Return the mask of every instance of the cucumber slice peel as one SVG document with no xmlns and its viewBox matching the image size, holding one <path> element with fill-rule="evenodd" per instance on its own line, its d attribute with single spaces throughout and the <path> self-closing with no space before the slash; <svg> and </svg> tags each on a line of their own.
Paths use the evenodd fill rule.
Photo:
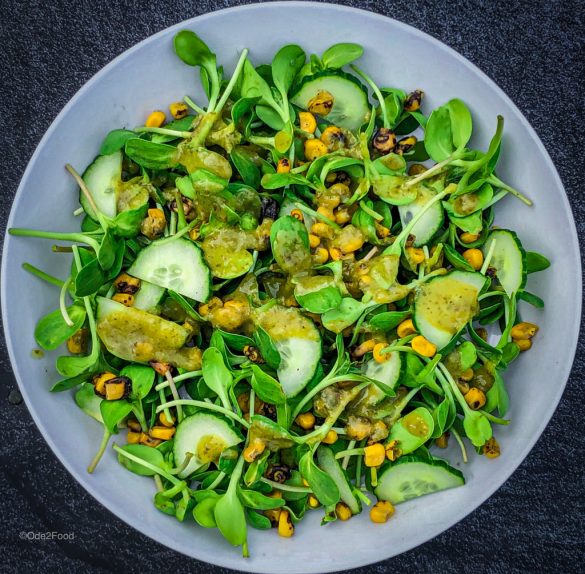
<svg viewBox="0 0 585 574">
<path fill-rule="evenodd" d="M 488 237 L 482 249 L 485 256 L 489 253 L 493 242 L 495 241 L 491 259 L 489 265 L 495 269 L 497 278 L 509 297 L 511 297 L 526 286 L 527 275 L 526 252 L 523 247 L 521 242 L 516 233 L 509 230 L 501 229 L 492 231 Z"/>
</svg>

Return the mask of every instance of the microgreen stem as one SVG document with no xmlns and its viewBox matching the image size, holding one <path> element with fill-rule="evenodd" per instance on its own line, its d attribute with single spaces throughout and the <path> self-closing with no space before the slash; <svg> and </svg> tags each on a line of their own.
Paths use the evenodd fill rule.
<svg viewBox="0 0 585 574">
<path fill-rule="evenodd" d="M 508 192 L 516 197 L 527 205 L 532 207 L 533 202 L 516 189 L 511 187 L 502 181 L 496 176 L 493 174 L 491 174 L 486 181 L 491 184 Z"/>
<path fill-rule="evenodd" d="M 87 469 L 88 473 L 92 474 L 99 463 L 107 447 L 111 434 L 108 429 L 104 426 L 104 430 L 101 443 L 98 451 L 92 460 L 90 464 Z"/>
<path fill-rule="evenodd" d="M 162 476 L 174 485 L 176 486 L 181 484 L 181 481 L 161 468 L 150 463 L 126 451 L 114 443 L 112 448 L 120 455 L 147 468 L 156 474 Z"/>
<path fill-rule="evenodd" d="M 337 230 L 340 230 L 341 228 L 338 224 L 322 214 L 310 208 L 299 202 L 295 203 L 295 207 L 304 213 L 312 216 L 316 219 L 328 225 Z"/>
<path fill-rule="evenodd" d="M 59 299 L 59 308 L 62 316 L 67 326 L 72 327 L 74 324 L 69 315 L 67 309 L 65 299 L 68 288 L 71 282 L 71 277 L 68 277 L 61 287 Z"/>
<path fill-rule="evenodd" d="M 165 239 L 158 240 L 157 244 L 159 245 L 171 242 L 187 234 L 199 223 L 200 223 L 198 219 L 195 219 L 179 231 L 166 237 Z M 177 216 L 173 211 L 171 214 L 171 221 L 173 221 L 173 216 Z M 176 218 L 175 221 L 176 224 Z"/>
<path fill-rule="evenodd" d="M 79 207 L 73 211 L 73 215 L 76 216 L 78 216 L 84 213 L 84 211 L 85 211 L 83 207 Z"/>
<path fill-rule="evenodd" d="M 172 378 L 175 383 L 181 382 L 197 376 L 201 376 L 203 371 L 192 371 L 180 374 Z M 164 381 L 156 385 L 155 390 L 159 390 L 167 388 L 169 385 L 169 381 Z"/>
<path fill-rule="evenodd" d="M 220 471 L 218 475 L 214 481 L 207 487 L 202 490 L 213 490 L 219 486 L 219 485 L 227 475 L 222 471 Z"/>
<path fill-rule="evenodd" d="M 500 425 L 506 426 L 510 424 L 511 421 L 509 420 L 497 417 L 491 414 L 486 411 L 480 409 L 479 412 L 481 412 L 489 421 L 494 423 Z"/>
<path fill-rule="evenodd" d="M 248 53 L 248 49 L 244 49 L 241 53 L 235 69 L 230 80 L 227 85 L 223 93 L 221 98 L 214 109 L 215 112 L 220 113 L 225 105 L 239 77 L 244 64 Z"/>
<path fill-rule="evenodd" d="M 466 448 L 461 436 L 460 435 L 456 429 L 452 428 L 450 430 L 455 438 L 455 439 L 459 446 L 461 451 L 463 461 L 466 465 L 468 462 L 468 458 Z"/>
<path fill-rule="evenodd" d="M 67 171 L 71 174 L 80 188 L 83 194 L 86 198 L 94 212 L 95 215 L 104 231 L 108 230 L 108 223 L 102 212 L 99 209 L 93 197 L 91 192 L 85 183 L 82 178 L 74 168 L 70 164 L 66 164 L 65 167 Z"/>
<path fill-rule="evenodd" d="M 296 486 L 288 485 L 276 482 L 266 478 L 262 477 L 260 480 L 265 483 L 271 486 L 275 489 L 285 492 L 305 493 L 310 494 L 313 492 L 311 488 L 305 487 Z"/>
<path fill-rule="evenodd" d="M 347 468 L 346 459 L 349 463 L 349 457 L 355 455 L 364 455 L 364 448 L 353 448 L 357 441 L 350 441 L 348 444 L 348 449 L 340 451 L 335 454 L 336 459 L 344 458 L 343 464 L 343 468 L 345 469 Z"/>
<path fill-rule="evenodd" d="M 174 380 L 171 374 L 169 368 L 165 372 L 165 377 L 168 383 L 173 397 L 175 401 L 179 401 L 180 399 Z M 177 412 L 177 417 L 179 424 L 183 417 L 183 413 L 181 405 L 177 404 L 176 408 Z"/>
<path fill-rule="evenodd" d="M 182 131 L 159 127 L 138 127 L 133 130 L 138 133 L 153 133 L 163 135 L 173 136 L 173 137 L 186 139 L 191 137 L 192 132 L 188 131 Z"/>
<path fill-rule="evenodd" d="M 158 413 L 166 407 L 173 407 L 178 405 L 198 407 L 204 409 L 211 410 L 222 413 L 226 416 L 231 418 L 239 423 L 246 428 L 249 428 L 250 424 L 233 412 L 221 406 L 203 401 L 184 399 L 180 399 L 171 401 L 157 407 L 156 412 Z"/>
<path fill-rule="evenodd" d="M 196 112 L 201 115 L 205 115 L 205 110 L 199 106 L 188 96 L 184 96 L 183 101 Z"/>
<path fill-rule="evenodd" d="M 61 287 L 65 284 L 63 281 L 48 274 L 36 267 L 28 263 L 24 263 L 22 266 L 24 270 L 41 279 L 57 287 Z"/>
<path fill-rule="evenodd" d="M 133 403 L 132 407 L 132 411 L 139 423 L 143 432 L 147 432 L 148 428 L 148 424 L 147 424 L 142 403 L 139 399 Z"/>
<path fill-rule="evenodd" d="M 359 203 L 360 208 L 365 212 L 372 217 L 377 221 L 381 221 L 385 218 L 383 216 L 374 210 L 369 207 L 363 199 Z"/>
<path fill-rule="evenodd" d="M 386 128 L 390 128 L 390 125 L 383 95 L 373 80 L 356 66 L 354 65 L 350 65 L 351 69 L 359 75 L 370 87 L 376 96 L 380 104 L 380 108 L 382 112 L 383 122 L 383 126 Z"/>
<path fill-rule="evenodd" d="M 482 266 L 480 272 L 484 276 L 487 271 L 490 263 L 495 249 L 497 239 L 493 238 L 491 242 L 491 244 Z"/>
<path fill-rule="evenodd" d="M 82 233 L 64 233 L 27 229 L 17 228 L 13 228 L 8 231 L 9 234 L 14 236 L 29 237 L 58 240 L 59 241 L 67 241 L 80 243 L 88 245 L 97 253 L 99 250 L 100 245 L 94 238 Z"/>
<path fill-rule="evenodd" d="M 179 466 L 173 469 L 169 470 L 169 474 L 177 475 L 184 471 L 186 469 L 194 455 L 190 452 L 187 452 L 183 461 Z"/>
<path fill-rule="evenodd" d="M 167 400 L 163 389 L 159 389 L 159 396 L 161 404 L 163 404 L 167 402 Z M 170 421 L 172 420 L 172 416 L 168 407 L 167 407 L 163 409 L 163 411 L 167 420 Z M 168 383 L 166 383 L 167 388 L 168 387 Z"/>
<path fill-rule="evenodd" d="M 463 154 L 464 150 L 463 149 L 459 149 L 454 151 L 451 155 L 444 160 L 436 164 L 424 172 L 413 178 L 408 180 L 404 185 L 406 187 L 410 187 L 416 185 L 422 181 L 441 172 L 448 165 L 455 160 L 460 158 Z"/>
</svg>

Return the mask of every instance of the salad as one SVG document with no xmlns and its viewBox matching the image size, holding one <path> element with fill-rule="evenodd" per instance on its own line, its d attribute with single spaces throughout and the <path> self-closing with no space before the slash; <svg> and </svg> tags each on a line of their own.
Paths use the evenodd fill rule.
<svg viewBox="0 0 585 574">
<path fill-rule="evenodd" d="M 166 515 L 218 530 L 248 557 L 247 528 L 272 529 L 289 538 L 308 511 L 320 514 L 323 523 L 347 520 L 365 510 L 375 524 L 387 522 L 401 502 L 465 484 L 464 474 L 437 455 L 452 442 L 467 463 L 469 450 L 491 459 L 501 454 L 493 427 L 510 424 L 504 372 L 520 353 L 529 350 L 539 326 L 521 320 L 520 302 L 542 308 L 545 302 L 525 289 L 527 275 L 550 266 L 544 255 L 525 251 L 516 232 L 493 226 L 496 205 L 511 195 L 530 206 L 531 201 L 496 175 L 504 122 L 501 116 L 487 150 L 471 148 L 472 116 L 464 102 L 456 98 L 433 110 L 424 110 L 423 92 L 378 86 L 355 62 L 364 52 L 358 44 L 343 43 L 309 56 L 297 45 L 282 46 L 270 64 L 254 65 L 244 49 L 230 78 L 209 48 L 193 31 L 180 31 L 173 40 L 178 58 L 198 72 L 207 100 L 170 103 L 170 115 L 157 109 L 136 129 L 114 129 L 105 136 L 98 156 L 81 174 L 66 166 L 79 187 L 80 230 L 68 233 L 11 228 L 10 234 L 54 240 L 53 252 L 72 254 L 71 273 L 62 281 L 26 263 L 24 268 L 60 290 L 57 309 L 40 320 L 34 334 L 39 347 L 52 351 L 65 344 L 68 352 L 55 361 L 61 378 L 50 391 L 73 392 L 76 405 L 103 426 L 103 440 L 87 471 L 94 472 L 105 450 L 113 448 L 121 465 L 136 475 L 153 479 L 153 504 Z"/>
</svg>

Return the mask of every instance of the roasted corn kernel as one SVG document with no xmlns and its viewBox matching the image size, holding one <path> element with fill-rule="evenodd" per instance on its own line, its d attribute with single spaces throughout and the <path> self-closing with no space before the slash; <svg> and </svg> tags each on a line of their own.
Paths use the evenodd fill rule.
<svg viewBox="0 0 585 574">
<path fill-rule="evenodd" d="M 396 136 L 394 132 L 388 128 L 381 127 L 375 133 L 372 141 L 373 147 L 380 151 L 384 153 L 389 153 L 395 147 L 396 143 Z"/>
<path fill-rule="evenodd" d="M 500 446 L 497 440 L 493 437 L 484 443 L 483 449 L 483 453 L 487 458 L 491 459 L 499 457 L 501 451 Z"/>
<path fill-rule="evenodd" d="M 372 522 L 377 523 L 385 523 L 391 518 L 395 511 L 394 506 L 388 501 L 380 501 L 374 504 L 370 510 L 370 518 Z"/>
<path fill-rule="evenodd" d="M 169 413 L 171 416 L 170 421 L 167 417 L 167 416 L 164 411 L 162 411 L 159 416 L 159 420 L 162 425 L 166 427 L 173 427 L 175 423 L 175 420 L 171 413 Z"/>
<path fill-rule="evenodd" d="M 300 129 L 308 133 L 313 134 L 317 127 L 317 123 L 315 118 L 313 114 L 309 112 L 299 112 L 298 116 L 299 120 Z"/>
<path fill-rule="evenodd" d="M 342 521 L 347 521 L 352 517 L 352 513 L 348 505 L 342 502 L 338 502 L 335 507 L 335 514 L 338 519 Z"/>
<path fill-rule="evenodd" d="M 145 127 L 159 127 L 163 125 L 166 121 L 166 117 L 164 111 L 156 110 L 151 113 L 148 117 L 145 123 Z"/>
<path fill-rule="evenodd" d="M 330 112 L 334 105 L 334 98 L 332 94 L 325 90 L 319 90 L 315 97 L 311 98 L 308 103 L 308 111 L 314 114 L 322 116 L 327 116 Z"/>
<path fill-rule="evenodd" d="M 426 258 L 423 249 L 419 248 L 411 247 L 406 247 L 405 251 L 406 251 L 408 258 L 413 265 L 418 265 L 424 262 Z"/>
<path fill-rule="evenodd" d="M 400 155 L 411 151 L 417 142 L 417 138 L 412 135 L 403 138 L 398 141 L 394 149 L 394 152 Z"/>
<path fill-rule="evenodd" d="M 295 420 L 296 424 L 305 430 L 311 430 L 315 425 L 316 420 L 314 415 L 308 411 L 307 413 L 303 413 L 298 415 Z"/>
<path fill-rule="evenodd" d="M 389 460 L 393 462 L 402 455 L 402 450 L 399 446 L 399 440 L 392 440 L 387 443 L 385 447 L 386 457 Z"/>
<path fill-rule="evenodd" d="M 131 276 L 126 273 L 121 273 L 114 281 L 114 285 L 118 293 L 122 293 L 134 295 L 140 288 L 141 283 L 139 279 Z"/>
<path fill-rule="evenodd" d="M 130 444 L 137 444 L 140 442 L 141 434 L 142 433 L 138 432 L 129 431 L 127 434 L 127 443 Z"/>
<path fill-rule="evenodd" d="M 122 293 L 117 293 L 112 296 L 112 300 L 113 300 L 124 305 L 128 307 L 132 307 L 134 303 L 134 296 L 130 294 Z"/>
<path fill-rule="evenodd" d="M 334 236 L 334 231 L 332 227 L 326 223 L 322 222 L 315 222 L 311 227 L 311 233 L 321 238 L 326 238 L 330 239 Z"/>
<path fill-rule="evenodd" d="M 278 534 L 282 537 L 291 537 L 294 533 L 294 527 L 290 518 L 288 510 L 281 510 L 278 520 Z"/>
<path fill-rule="evenodd" d="M 334 430 L 329 430 L 327 434 L 323 439 L 322 442 L 326 444 L 334 444 L 338 439 L 338 433 Z"/>
<path fill-rule="evenodd" d="M 532 341 L 529 339 L 513 339 L 513 341 L 518 347 L 521 352 L 523 352 L 529 350 L 532 346 Z"/>
<path fill-rule="evenodd" d="M 343 132 L 339 127 L 335 126 L 328 126 L 322 133 L 320 139 L 327 147 L 329 151 L 334 151 L 342 147 L 345 141 L 345 136 Z"/>
<path fill-rule="evenodd" d="M 329 253 L 327 249 L 323 247 L 317 247 L 313 256 L 313 259 L 314 263 L 318 264 L 322 264 L 326 263 L 329 258 Z"/>
<path fill-rule="evenodd" d="M 422 336 L 418 334 L 411 342 L 411 348 L 421 355 L 426 357 L 431 358 L 435 355 L 437 351 L 437 347 L 432 343 Z"/>
<path fill-rule="evenodd" d="M 116 378 L 116 375 L 110 372 L 103 372 L 95 375 L 92 379 L 92 383 L 94 386 L 94 390 L 96 394 L 100 396 L 105 397 L 105 383 L 108 381 Z"/>
<path fill-rule="evenodd" d="M 371 467 L 377 467 L 381 465 L 384 461 L 386 456 L 386 452 L 384 447 L 381 443 L 377 442 L 377 443 L 364 447 L 364 462 L 366 466 Z"/>
<path fill-rule="evenodd" d="M 75 354 L 84 354 L 87 352 L 88 344 L 88 340 L 89 333 L 88 329 L 82 328 L 77 331 L 70 337 L 67 340 L 67 348 L 70 353 Z"/>
<path fill-rule="evenodd" d="M 399 324 L 397 328 L 397 333 L 400 338 L 406 337 L 415 333 L 417 333 L 413 323 L 412 319 L 406 319 Z"/>
<path fill-rule="evenodd" d="M 109 401 L 113 400 L 117 400 L 128 397 L 132 390 L 132 381 L 128 377 L 122 376 L 117 376 L 119 377 L 112 378 L 105 381 L 105 399 Z"/>
<path fill-rule="evenodd" d="M 149 434 L 151 438 L 163 440 L 170 440 L 175 433 L 176 429 L 175 427 L 155 426 L 149 430 Z"/>
<path fill-rule="evenodd" d="M 527 340 L 532 339 L 539 329 L 539 327 L 535 324 L 527 322 L 522 322 L 513 326 L 511 330 L 511 336 L 515 341 L 522 340 Z"/>
<path fill-rule="evenodd" d="M 290 161 L 286 158 L 282 158 L 278 160 L 276 169 L 277 173 L 281 174 L 285 174 L 290 172 L 291 168 Z"/>
<path fill-rule="evenodd" d="M 320 506 L 320 502 L 319 501 L 313 494 L 309 495 L 307 499 L 307 503 L 309 507 L 314 509 L 319 507 Z"/>
<path fill-rule="evenodd" d="M 314 249 L 314 248 L 318 247 L 321 241 L 320 237 L 317 237 L 319 236 L 313 234 L 309 234 L 309 241 L 310 247 Z"/>
<path fill-rule="evenodd" d="M 373 351 L 376 345 L 376 341 L 374 339 L 370 339 L 363 342 L 359 345 L 352 351 L 352 355 L 356 358 L 359 358 L 363 356 L 367 353 Z"/>
<path fill-rule="evenodd" d="M 486 396 L 484 392 L 476 387 L 472 387 L 464 396 L 466 402 L 472 410 L 477 410 L 481 408 L 485 405 L 486 401 Z"/>
<path fill-rule="evenodd" d="M 478 240 L 479 238 L 479 234 L 474 234 L 467 232 L 463 232 L 459 237 L 462 243 L 472 243 Z"/>
<path fill-rule="evenodd" d="M 421 105 L 422 99 L 425 93 L 421 90 L 415 90 L 408 94 L 404 103 L 404 110 L 410 112 L 419 110 Z"/>
<path fill-rule="evenodd" d="M 140 230 L 141 228 L 141 233 L 150 239 L 155 239 L 161 236 L 164 232 L 166 225 L 166 220 L 163 210 L 156 208 L 148 209 L 147 216 L 141 223 Z"/>
<path fill-rule="evenodd" d="M 174 119 L 182 119 L 188 115 L 189 108 L 185 103 L 181 102 L 175 102 L 170 104 L 169 108 L 170 112 Z"/>
<path fill-rule="evenodd" d="M 381 352 L 388 346 L 386 343 L 377 343 L 373 349 L 373 357 L 375 361 L 379 363 L 383 363 L 391 359 L 391 353 L 385 353 Z"/>
<path fill-rule="evenodd" d="M 324 155 L 328 152 L 327 146 L 320 140 L 314 139 L 307 139 L 304 144 L 304 149 L 305 157 L 308 161 L 312 161 Z"/>
<path fill-rule="evenodd" d="M 465 260 L 469 263 L 474 270 L 479 271 L 482 266 L 484 261 L 484 257 L 482 251 L 476 248 L 472 248 L 464 251 L 462 255 Z"/>
<path fill-rule="evenodd" d="M 244 449 L 243 454 L 245 460 L 250 463 L 263 453 L 266 447 L 265 443 L 259 439 L 255 439 Z"/>
</svg>

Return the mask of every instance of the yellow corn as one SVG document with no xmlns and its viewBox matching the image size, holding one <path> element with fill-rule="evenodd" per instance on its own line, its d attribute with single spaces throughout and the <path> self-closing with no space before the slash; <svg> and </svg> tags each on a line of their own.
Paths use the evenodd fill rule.
<svg viewBox="0 0 585 574">
<path fill-rule="evenodd" d="M 361 233 L 347 238 L 340 239 L 339 243 L 341 250 L 344 254 L 353 253 L 358 250 L 365 244 L 365 239 Z"/>
<path fill-rule="evenodd" d="M 329 247 L 329 254 L 331 258 L 333 261 L 337 261 L 341 259 L 343 254 L 341 250 L 339 248 L 335 247 L 331 247 L 330 249 Z"/>
<path fill-rule="evenodd" d="M 399 324 L 397 328 L 397 333 L 400 338 L 402 338 L 410 335 L 416 333 L 416 330 L 413 323 L 412 319 L 406 319 Z"/>
<path fill-rule="evenodd" d="M 431 358 L 435 355 L 437 351 L 437 347 L 432 343 L 422 336 L 418 334 L 411 342 L 411 347 L 419 354 L 426 357 Z"/>
<path fill-rule="evenodd" d="M 460 240 L 464 243 L 472 243 L 478 240 L 479 238 L 479 234 L 474 234 L 466 232 L 465 232 L 460 235 Z"/>
<path fill-rule="evenodd" d="M 313 261 L 317 264 L 322 264 L 326 263 L 329 258 L 329 253 L 327 249 L 323 247 L 317 247 L 314 254 L 313 259 Z"/>
<path fill-rule="evenodd" d="M 394 439 L 387 443 L 385 448 L 386 456 L 392 463 L 394 461 L 402 455 L 402 451 L 399 445 L 399 441 Z"/>
<path fill-rule="evenodd" d="M 243 454 L 245 461 L 251 463 L 259 456 L 263 453 L 266 447 L 265 443 L 259 439 L 255 439 L 244 449 Z"/>
<path fill-rule="evenodd" d="M 395 511 L 393 505 L 388 501 L 378 501 L 370 510 L 370 518 L 372 522 L 377 523 L 386 523 L 390 517 L 391 518 Z"/>
<path fill-rule="evenodd" d="M 323 222 L 317 222 L 312 225 L 310 230 L 312 234 L 322 238 L 327 238 L 331 239 L 333 236 L 333 230 L 330 226 Z"/>
<path fill-rule="evenodd" d="M 367 353 L 373 351 L 376 345 L 376 341 L 374 339 L 370 339 L 363 342 L 357 347 L 352 352 L 353 356 L 357 358 L 361 357 Z"/>
<path fill-rule="evenodd" d="M 492 437 L 484 444 L 483 448 L 483 452 L 486 457 L 490 459 L 496 458 L 500 456 L 500 446 L 496 439 Z"/>
<path fill-rule="evenodd" d="M 329 208 L 324 206 L 319 206 L 317 209 L 317 213 L 318 213 L 323 216 L 332 221 L 334 221 L 335 217 L 332 209 Z"/>
<path fill-rule="evenodd" d="M 278 160 L 276 169 L 277 173 L 282 174 L 289 173 L 291 169 L 290 161 L 286 158 L 282 158 Z"/>
<path fill-rule="evenodd" d="M 378 467 L 384 462 L 386 455 L 385 447 L 380 443 L 375 443 L 364 448 L 364 461 L 366 466 L 371 467 Z"/>
<path fill-rule="evenodd" d="M 151 113 L 148 117 L 145 123 L 145 127 L 160 127 L 165 123 L 166 117 L 164 111 L 156 110 Z"/>
<path fill-rule="evenodd" d="M 381 353 L 388 345 L 385 343 L 377 343 L 373 349 L 373 357 L 377 363 L 383 363 L 387 361 L 391 358 L 391 353 Z"/>
<path fill-rule="evenodd" d="M 529 339 L 513 339 L 513 341 L 518 347 L 521 352 L 523 352 L 529 350 L 532 346 L 532 341 Z"/>
<path fill-rule="evenodd" d="M 335 214 L 335 220 L 337 224 L 342 225 L 346 224 L 347 223 L 351 220 L 351 216 L 347 208 L 343 207 L 336 209 Z"/>
<path fill-rule="evenodd" d="M 155 448 L 161 444 L 163 442 L 159 439 L 155 439 L 151 437 L 146 433 L 142 432 L 141 434 L 140 432 L 140 438 L 139 443 L 150 447 Z"/>
<path fill-rule="evenodd" d="M 282 537 L 291 537 L 294 532 L 294 527 L 290 519 L 288 510 L 281 510 L 278 520 L 278 534 Z"/>
<path fill-rule="evenodd" d="M 406 247 L 406 252 L 410 261 L 416 265 L 425 262 L 425 256 L 424 251 L 420 248 L 410 247 Z"/>
<path fill-rule="evenodd" d="M 481 408 L 485 405 L 486 401 L 486 396 L 484 392 L 480 389 L 473 387 L 463 396 L 466 402 L 472 410 L 477 410 Z"/>
<path fill-rule="evenodd" d="M 328 126 L 322 133 L 320 139 L 329 149 L 337 147 L 339 144 L 343 143 L 344 135 L 341 129 L 336 126 Z"/>
<path fill-rule="evenodd" d="M 468 382 L 472 380 L 474 375 L 474 372 L 472 368 L 469 368 L 462 373 L 461 372 L 460 378 L 464 381 Z"/>
<path fill-rule="evenodd" d="M 338 519 L 342 521 L 347 521 L 352 517 L 352 513 L 348 505 L 342 502 L 338 502 L 335 507 L 335 513 Z"/>
<path fill-rule="evenodd" d="M 318 247 L 321 241 L 321 239 L 317 236 L 313 234 L 309 234 L 309 243 L 311 248 L 315 248 Z"/>
<path fill-rule="evenodd" d="M 117 293 L 113 295 L 112 300 L 116 301 L 128 307 L 132 307 L 134 303 L 134 296 L 130 294 L 124 293 Z"/>
<path fill-rule="evenodd" d="M 421 103 L 424 93 L 422 90 L 415 90 L 408 95 L 404 103 L 404 110 L 411 112 L 416 111 L 420 109 Z"/>
<path fill-rule="evenodd" d="M 527 340 L 532 339 L 539 329 L 539 327 L 535 324 L 527 322 L 522 322 L 513 326 L 511 330 L 511 336 L 515 341 L 522 340 Z"/>
<path fill-rule="evenodd" d="M 338 433 L 334 430 L 329 430 L 322 442 L 326 444 L 334 444 L 338 439 Z"/>
<path fill-rule="evenodd" d="M 116 378 L 114 374 L 106 371 L 95 375 L 92 379 L 92 384 L 94 385 L 96 393 L 102 396 L 105 396 L 105 383 L 110 380 Z"/>
<path fill-rule="evenodd" d="M 117 400 L 121 399 L 125 396 L 126 392 L 126 380 L 123 378 L 117 378 L 115 379 L 111 379 L 105 383 L 105 399 L 109 401 Z"/>
<path fill-rule="evenodd" d="M 309 112 L 322 116 L 325 116 L 329 114 L 334 104 L 334 98 L 332 94 L 324 90 L 320 90 L 315 97 L 309 100 L 308 104 L 308 108 Z"/>
<path fill-rule="evenodd" d="M 304 146 L 304 150 L 305 156 L 308 161 L 312 161 L 328 153 L 327 147 L 322 141 L 315 139 L 310 139 L 305 141 Z"/>
<path fill-rule="evenodd" d="M 138 432 L 129 431 L 127 434 L 127 443 L 130 444 L 138 444 L 140 441 L 141 434 L 142 433 Z"/>
<path fill-rule="evenodd" d="M 408 171 L 408 175 L 413 176 L 415 176 L 425 172 L 427 169 L 424 165 L 420 164 L 412 164 L 409 169 Z"/>
<path fill-rule="evenodd" d="M 377 236 L 380 238 L 385 238 L 389 236 L 391 232 L 389 228 L 382 225 L 376 222 L 374 222 L 375 227 Z"/>
<path fill-rule="evenodd" d="M 298 415 L 295 420 L 296 424 L 305 430 L 311 430 L 314 426 L 316 421 L 315 417 L 312 413 L 308 412 L 304 413 Z"/>
<path fill-rule="evenodd" d="M 321 505 L 320 504 L 319 500 L 312 494 L 308 496 L 307 502 L 309 507 L 314 509 L 319 507 Z"/>
<path fill-rule="evenodd" d="M 68 338 L 66 343 L 68 351 L 73 354 L 85 354 L 87 350 L 88 338 L 89 333 L 87 329 L 81 328 Z"/>
<path fill-rule="evenodd" d="M 298 116 L 299 120 L 300 129 L 306 132 L 313 134 L 316 130 L 317 124 L 316 120 L 313 114 L 309 112 L 299 112 Z"/>
<path fill-rule="evenodd" d="M 164 411 L 160 413 L 159 418 L 161 424 L 166 427 L 173 427 L 175 422 L 173 417 L 171 413 L 171 419 L 169 420 L 166 415 Z"/>
<path fill-rule="evenodd" d="M 155 426 L 150 429 L 149 433 L 152 438 L 164 440 L 169 440 L 174 436 L 176 429 L 173 427 Z"/>
<path fill-rule="evenodd" d="M 482 266 L 484 261 L 484 257 L 482 251 L 473 247 L 472 249 L 468 249 L 464 251 L 462 255 L 465 260 L 469 263 L 474 270 L 479 271 Z"/>
<path fill-rule="evenodd" d="M 189 108 L 185 103 L 181 102 L 175 102 L 170 104 L 169 108 L 170 112 L 174 119 L 182 119 L 188 115 Z"/>
</svg>

